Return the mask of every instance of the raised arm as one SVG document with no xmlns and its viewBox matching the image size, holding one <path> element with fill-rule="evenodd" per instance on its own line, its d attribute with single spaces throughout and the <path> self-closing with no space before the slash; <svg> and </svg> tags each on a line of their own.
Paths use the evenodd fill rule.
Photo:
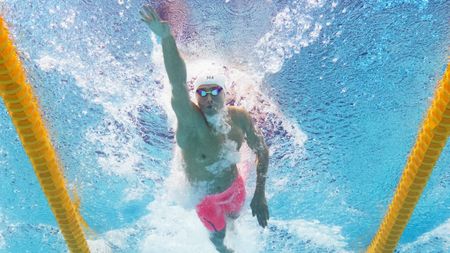
<svg viewBox="0 0 450 253">
<path fill-rule="evenodd" d="M 197 120 L 201 119 L 201 116 L 196 108 L 196 105 L 191 102 L 186 84 L 187 77 L 185 64 L 178 51 L 174 38 L 171 33 L 169 25 L 167 22 L 161 20 L 155 10 L 146 4 L 140 12 L 142 19 L 150 28 L 155 34 L 161 38 L 165 68 L 169 78 L 172 88 L 172 105 L 177 117 L 179 126 L 193 126 Z"/>
<path fill-rule="evenodd" d="M 268 149 L 264 141 L 263 137 L 256 129 L 250 116 L 248 112 L 242 110 L 242 120 L 244 127 L 247 143 L 250 148 L 254 151 L 257 157 L 257 171 L 256 187 L 254 195 L 251 203 L 252 215 L 257 216 L 258 222 L 262 227 L 267 226 L 267 221 L 269 218 L 269 213 L 265 195 L 265 187 L 266 177 L 268 169 L 269 155 Z"/>
</svg>

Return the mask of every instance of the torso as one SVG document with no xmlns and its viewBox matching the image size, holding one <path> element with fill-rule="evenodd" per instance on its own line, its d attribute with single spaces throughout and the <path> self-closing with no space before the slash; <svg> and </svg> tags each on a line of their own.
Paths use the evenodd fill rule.
<svg viewBox="0 0 450 253">
<path fill-rule="evenodd" d="M 238 173 L 236 165 L 239 161 L 239 151 L 244 139 L 244 132 L 239 123 L 237 111 L 230 108 L 229 111 L 228 123 L 230 124 L 231 128 L 228 134 L 218 133 L 207 127 L 205 131 L 197 131 L 201 133 L 190 134 L 185 143 L 182 148 L 182 152 L 185 165 L 185 169 L 186 175 L 190 183 L 195 187 L 200 187 L 208 194 L 223 192 L 232 184 Z M 189 134 L 178 131 L 177 135 Z"/>
</svg>

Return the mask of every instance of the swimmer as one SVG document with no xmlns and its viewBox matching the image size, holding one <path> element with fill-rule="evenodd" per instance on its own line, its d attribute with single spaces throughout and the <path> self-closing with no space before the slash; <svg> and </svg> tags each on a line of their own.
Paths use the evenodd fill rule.
<svg viewBox="0 0 450 253">
<path fill-rule="evenodd" d="M 268 149 L 261 134 L 257 131 L 248 112 L 241 108 L 225 106 L 225 91 L 227 84 L 224 76 L 219 73 L 207 73 L 206 75 L 197 77 L 194 84 L 196 103 L 191 101 L 186 83 L 187 79 L 186 66 L 178 51 L 173 35 L 167 22 L 162 21 L 154 9 L 146 4 L 140 12 L 142 19 L 161 40 L 165 67 L 172 87 L 172 95 L 171 104 L 177 118 L 176 141 L 181 150 L 184 163 L 186 177 L 191 185 L 201 187 L 200 191 L 206 193 L 196 207 L 197 214 L 204 225 L 210 232 L 210 238 L 216 248 L 220 252 L 234 252 L 224 245 L 226 219 L 237 219 L 245 199 L 245 183 L 239 173 L 236 165 L 239 161 L 238 152 L 243 142 L 246 141 L 248 145 L 255 153 L 257 157 L 257 174 L 255 191 L 250 205 L 253 216 L 256 216 L 260 226 L 266 227 L 269 214 L 265 194 L 265 184 L 268 167 Z"/>
</svg>

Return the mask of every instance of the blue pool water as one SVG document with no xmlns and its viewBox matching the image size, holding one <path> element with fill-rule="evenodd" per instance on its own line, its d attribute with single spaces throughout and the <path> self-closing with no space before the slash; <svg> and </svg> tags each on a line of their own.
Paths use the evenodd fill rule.
<svg viewBox="0 0 450 253">
<path fill-rule="evenodd" d="M 266 188 L 271 217 L 268 228 L 262 230 L 251 215 L 248 202 L 225 242 L 239 252 L 360 252 L 366 248 L 376 232 L 391 199 L 436 87 L 448 62 L 450 39 L 450 1 L 404 0 L 327 1 L 319 0 L 264 1 L 236 0 L 153 1 L 163 17 L 170 22 L 190 73 L 201 70 L 205 61 L 214 61 L 226 67 L 233 86 L 228 90 L 229 104 L 242 106 L 251 112 L 270 148 L 269 175 Z M 139 19 L 139 10 L 146 1 L 106 0 L 60 1 L 0 0 L 0 13 L 6 20 L 40 105 L 54 144 L 59 154 L 70 189 L 76 189 L 81 199 L 81 213 L 97 235 L 87 237 L 92 252 L 215 252 L 193 210 L 178 202 L 186 197 L 174 138 L 174 115 L 170 108 L 169 86 L 163 65 L 159 42 Z M 0 102 L 0 252 L 67 252 L 66 245 L 4 106 Z M 450 148 L 447 143 L 397 248 L 397 252 L 450 252 Z M 250 196 L 255 176 L 252 170 L 247 183 Z"/>
</svg>

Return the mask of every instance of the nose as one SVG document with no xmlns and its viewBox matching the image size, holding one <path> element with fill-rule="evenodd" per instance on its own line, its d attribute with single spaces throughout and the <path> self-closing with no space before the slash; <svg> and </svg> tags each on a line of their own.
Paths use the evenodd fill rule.
<svg viewBox="0 0 450 253">
<path fill-rule="evenodd" d="M 207 100 L 208 102 L 212 102 L 213 98 L 212 100 L 212 95 L 211 94 L 207 94 Z"/>
</svg>

